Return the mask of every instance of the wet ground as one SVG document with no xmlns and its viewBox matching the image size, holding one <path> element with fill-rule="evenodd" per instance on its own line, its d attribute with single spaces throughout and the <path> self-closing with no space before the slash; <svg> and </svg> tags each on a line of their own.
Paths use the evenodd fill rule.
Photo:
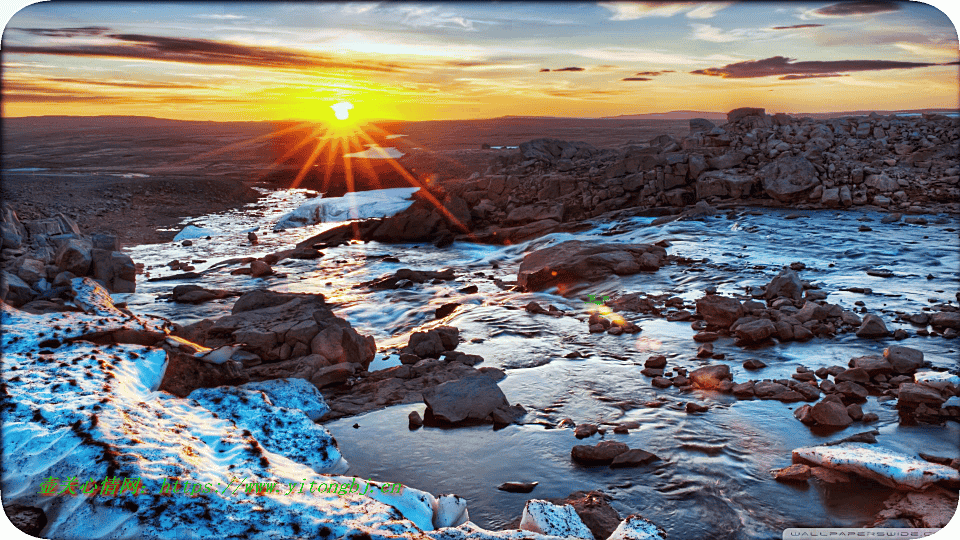
<svg viewBox="0 0 960 540">
<path fill-rule="evenodd" d="M 766 284 L 785 264 L 804 262 L 801 278 L 818 284 L 830 301 L 851 310 L 861 300 L 869 312 L 881 315 L 890 330 L 905 328 L 911 336 L 898 344 L 920 349 L 934 366 L 957 371 L 957 340 L 916 336 L 918 327 L 894 323 L 894 312 L 915 313 L 938 303 L 957 303 L 959 246 L 956 216 L 926 216 L 928 225 L 879 223 L 883 214 L 861 211 L 794 211 L 742 208 L 731 214 L 650 227 L 653 218 L 631 218 L 571 234 L 556 234 L 508 247 L 459 243 L 442 250 L 429 245 L 367 243 L 324 249 L 325 257 L 314 261 L 286 260 L 274 268 L 287 276 L 263 280 L 229 275 L 230 266 L 191 282 L 210 288 L 245 290 L 263 287 L 286 291 L 323 293 L 359 332 L 374 335 L 381 351 L 373 367 L 397 364 L 394 346 L 405 345 L 410 333 L 440 323 L 459 327 L 464 352 L 483 355 L 484 365 L 504 368 L 509 376 L 499 384 L 511 403 L 522 403 L 529 412 L 522 425 L 494 431 L 487 427 L 407 430 L 407 414 L 425 405 L 402 405 L 326 424 L 351 465 L 350 475 L 401 483 L 435 493 L 456 493 L 468 499 L 471 518 L 481 526 L 498 528 L 520 514 L 528 498 L 562 497 L 581 488 L 609 491 L 620 514 L 640 513 L 666 529 L 672 539 L 779 538 L 783 528 L 799 526 L 858 526 L 870 522 L 892 490 L 869 482 L 857 482 L 853 488 L 798 487 L 775 482 L 768 470 L 790 465 L 790 450 L 877 428 L 880 447 L 960 458 L 960 425 L 900 427 L 893 401 L 880 403 L 872 396 L 862 409 L 879 414 L 879 422 L 816 435 L 792 416 L 797 404 L 744 400 L 714 393 L 655 389 L 639 371 L 650 354 L 666 354 L 669 366 L 694 369 L 708 362 L 697 358 L 690 324 L 627 313 L 622 314 L 642 327 L 640 335 L 588 334 L 586 295 L 671 294 L 692 302 L 711 284 L 726 295 Z M 503 291 L 493 280 L 513 281 L 524 253 L 568 238 L 613 243 L 669 241 L 668 253 L 706 261 L 688 266 L 667 265 L 656 272 L 619 277 L 559 292 L 555 289 L 532 294 Z M 174 259 L 196 262 L 197 272 L 227 258 L 262 255 L 283 249 L 332 225 L 271 232 L 272 223 L 306 198 L 301 192 L 274 192 L 255 206 L 191 221 L 227 233 L 186 247 L 172 244 L 145 245 L 127 250 L 136 261 L 146 263 L 151 277 L 174 273 L 162 265 Z M 800 364 L 810 368 L 846 364 L 851 357 L 880 353 L 893 339 L 861 340 L 852 334 L 746 349 L 727 338 L 713 343 L 733 372 L 733 380 L 788 378 Z M 636 469 L 585 468 L 570 461 L 572 445 L 597 442 L 597 437 L 578 442 L 570 429 L 552 429 L 565 416 L 579 423 L 637 420 L 642 426 L 628 434 L 605 436 L 657 454 L 662 460 Z M 181 281 L 150 282 L 140 279 L 136 295 L 116 295 L 135 311 L 154 313 L 184 323 L 228 313 L 233 299 L 189 307 L 156 299 Z M 457 281 L 386 291 L 354 286 L 403 268 L 435 270 L 455 268 Z M 527 313 L 521 308 L 531 300 L 554 305 L 574 316 L 557 318 Z M 540 481 L 531 494 L 502 493 L 495 488 L 504 481 Z M 465 304 L 443 321 L 434 321 L 434 309 L 451 300 Z M 711 407 L 705 414 L 686 415 L 682 404 L 693 399 Z M 241 230 L 260 225 L 260 246 L 250 246 Z M 770 366 L 758 372 L 746 372 L 740 364 L 753 357 Z M 892 277 L 869 276 L 866 270 L 891 269 Z M 457 292 L 466 285 L 478 285 L 475 295 Z M 840 291 L 852 287 L 873 289 L 869 294 Z M 665 399 L 663 407 L 647 408 L 644 402 Z M 383 262 L 385 255 L 399 258 L 399 263 Z M 583 358 L 565 358 L 576 350 Z"/>
</svg>

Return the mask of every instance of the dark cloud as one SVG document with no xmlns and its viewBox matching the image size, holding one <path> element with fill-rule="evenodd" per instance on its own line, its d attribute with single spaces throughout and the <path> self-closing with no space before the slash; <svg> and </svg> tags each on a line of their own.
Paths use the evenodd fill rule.
<svg viewBox="0 0 960 540">
<path fill-rule="evenodd" d="M 40 29 L 38 28 L 10 28 L 13 30 L 39 36 L 52 37 L 65 37 L 70 38 L 84 36 L 94 36 L 101 35 L 111 30 L 105 27 L 99 27 L 91 26 L 89 27 L 63 28 Z"/>
<path fill-rule="evenodd" d="M 843 16 L 872 14 L 899 11 L 901 7 L 900 3 L 891 1 L 849 1 L 834 4 L 815 10 L 816 14 L 830 16 Z"/>
<path fill-rule="evenodd" d="M 212 40 L 187 38 L 176 38 L 135 34 L 106 34 L 107 37 L 117 40 L 117 44 L 93 45 L 32 46 L 10 45 L 3 47 L 6 54 L 38 54 L 64 56 L 118 58 L 209 65 L 223 65 L 244 66 L 275 69 L 337 69 L 394 72 L 411 67 L 405 65 L 381 62 L 359 61 L 342 61 L 325 55 L 280 48 L 250 46 Z"/>
<path fill-rule="evenodd" d="M 759 60 L 734 63 L 718 68 L 707 68 L 693 71 L 689 73 L 727 78 L 750 78 L 787 75 L 831 74 L 843 72 L 850 72 L 916 68 L 943 65 L 935 63 L 878 60 L 801 61 L 798 62 L 784 56 L 776 56 Z"/>
<path fill-rule="evenodd" d="M 543 72 L 550 72 L 550 69 L 546 68 L 544 68 L 540 69 L 541 74 Z"/>
<path fill-rule="evenodd" d="M 623 81 L 649 81 L 653 79 L 642 77 L 629 77 L 621 79 Z"/>
<path fill-rule="evenodd" d="M 839 77 L 850 76 L 845 74 L 831 73 L 825 73 L 821 74 L 796 74 L 786 75 L 778 78 L 781 80 L 795 80 L 817 78 L 822 78 Z"/>
<path fill-rule="evenodd" d="M 552 70 L 555 72 L 580 72 L 585 70 L 585 68 L 579 67 L 566 67 L 562 68 Z"/>
<path fill-rule="evenodd" d="M 662 74 L 664 72 L 654 71 L 647 71 L 643 72 L 640 72 L 636 73 L 636 76 L 658 76 Z"/>
<path fill-rule="evenodd" d="M 783 26 L 777 26 L 771 28 L 777 30 L 799 29 L 808 28 L 823 27 L 823 24 L 797 24 L 799 25 Z"/>
</svg>

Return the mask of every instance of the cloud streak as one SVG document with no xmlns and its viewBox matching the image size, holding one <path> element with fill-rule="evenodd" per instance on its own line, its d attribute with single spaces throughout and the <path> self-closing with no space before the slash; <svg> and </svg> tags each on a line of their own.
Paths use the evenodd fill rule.
<svg viewBox="0 0 960 540">
<path fill-rule="evenodd" d="M 179 38 L 134 34 L 102 34 L 116 41 L 114 44 L 37 46 L 10 45 L 3 48 L 7 54 L 34 54 L 79 57 L 98 57 L 208 65 L 225 65 L 277 69 L 301 70 L 310 69 L 339 69 L 384 72 L 395 72 L 409 69 L 409 65 L 372 61 L 357 62 L 340 60 L 330 56 L 289 49 L 273 47 L 258 47 L 213 40 L 192 38 Z M 50 32 L 73 31 L 78 29 L 46 29 Z"/>
<path fill-rule="evenodd" d="M 89 26 L 87 27 L 63 28 L 10 28 L 13 30 L 38 36 L 49 37 L 64 37 L 68 38 L 92 36 L 98 36 L 110 31 L 110 29 L 105 27 Z"/>
<path fill-rule="evenodd" d="M 643 77 L 627 77 L 620 80 L 625 81 L 650 81 L 654 79 Z"/>
<path fill-rule="evenodd" d="M 771 28 L 774 30 L 781 30 L 800 29 L 820 27 L 826 26 L 822 24 L 796 24 L 798 25 L 782 26 L 776 26 Z"/>
<path fill-rule="evenodd" d="M 691 71 L 691 74 L 703 75 L 737 79 L 765 77 L 769 76 L 835 74 L 846 72 L 872 71 L 896 69 L 908 69 L 944 65 L 936 63 L 875 60 L 802 61 L 798 61 L 782 56 L 775 56 L 765 59 L 733 63 L 719 68 L 708 68 Z"/>
<path fill-rule="evenodd" d="M 814 10 L 815 14 L 823 16 L 854 16 L 883 13 L 898 11 L 902 8 L 898 2 L 890 1 L 848 1 L 837 3 Z"/>
<path fill-rule="evenodd" d="M 609 10 L 612 14 L 609 20 L 620 21 L 627 21 L 650 17 L 670 17 L 684 12 L 688 18 L 697 19 L 705 19 L 714 17 L 718 12 L 729 6 L 732 2 L 659 2 L 641 1 L 639 2 L 600 2 L 599 5 Z"/>
</svg>

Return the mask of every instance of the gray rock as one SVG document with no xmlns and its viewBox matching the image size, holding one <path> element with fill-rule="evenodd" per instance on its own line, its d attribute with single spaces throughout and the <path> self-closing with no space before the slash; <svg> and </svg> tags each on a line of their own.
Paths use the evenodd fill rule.
<svg viewBox="0 0 960 540">
<path fill-rule="evenodd" d="M 945 311 L 932 314 L 930 317 L 930 324 L 935 327 L 944 328 L 960 329 L 960 312 L 949 312 Z"/>
<path fill-rule="evenodd" d="M 818 425 L 832 427 L 844 427 L 850 425 L 853 421 L 844 405 L 840 402 L 824 399 L 812 406 L 810 410 L 810 416 Z"/>
<path fill-rule="evenodd" d="M 689 128 L 691 134 L 699 132 L 708 132 L 716 127 L 714 123 L 706 119 L 700 118 L 693 118 L 689 120 Z"/>
<path fill-rule="evenodd" d="M 88 275 L 92 262 L 92 247 L 89 241 L 81 238 L 70 238 L 59 247 L 56 256 L 56 264 L 61 270 L 71 272 L 76 275 L 80 276 L 84 276 Z"/>
<path fill-rule="evenodd" d="M 877 338 L 887 336 L 889 333 L 882 319 L 876 315 L 868 314 L 863 319 L 862 324 L 856 332 L 856 336 L 863 338 Z"/>
<path fill-rule="evenodd" d="M 796 300 L 801 300 L 803 292 L 803 285 L 797 273 L 791 269 L 784 269 L 766 286 L 765 293 L 765 299 L 770 300 L 780 297 L 784 297 Z"/>
<path fill-rule="evenodd" d="M 776 327 L 769 319 L 760 319 L 748 323 L 742 324 L 736 327 L 736 334 L 739 340 L 745 343 L 757 343 L 769 338 L 776 332 Z"/>
<path fill-rule="evenodd" d="M 17 276 L 4 270 L 2 273 L 2 283 L 3 293 L 0 297 L 5 302 L 15 307 L 20 307 L 33 299 L 36 294 L 27 283 Z"/>
<path fill-rule="evenodd" d="M 780 158 L 766 165 L 757 172 L 762 181 L 764 189 L 769 196 L 781 202 L 788 203 L 801 200 L 806 197 L 807 193 L 820 183 L 816 170 L 812 163 L 804 157 L 788 155 Z"/>
<path fill-rule="evenodd" d="M 582 464 L 589 465 L 610 464 L 618 456 L 625 453 L 630 450 L 626 444 L 615 441 L 601 441 L 596 446 L 580 445 L 574 446 L 571 451 L 571 458 L 575 461 Z"/>
<path fill-rule="evenodd" d="M 459 380 L 446 382 L 424 391 L 423 399 L 433 417 L 442 422 L 454 424 L 465 422 L 486 422 L 494 411 L 498 409 L 506 409 L 510 406 L 495 380 L 486 376 L 470 376 Z"/>
<path fill-rule="evenodd" d="M 924 357 L 923 352 L 912 348 L 900 346 L 890 346 L 884 350 L 883 357 L 888 362 L 894 372 L 900 374 L 912 374 L 923 365 Z"/>
<path fill-rule="evenodd" d="M 697 311 L 704 319 L 708 324 L 724 328 L 728 328 L 738 319 L 744 315 L 744 310 L 739 300 L 733 298 L 716 295 L 706 295 L 696 301 Z"/>
<path fill-rule="evenodd" d="M 741 107 L 728 112 L 727 117 L 727 123 L 733 123 L 741 119 L 750 116 L 765 116 L 765 109 L 761 108 Z"/>
<path fill-rule="evenodd" d="M 591 242 L 572 240 L 529 253 L 525 256 L 518 272 L 518 285 L 528 291 L 539 290 L 559 283 L 591 281 L 595 281 L 613 274 L 622 275 L 634 274 L 643 271 L 656 271 L 667 252 L 659 246 L 642 244 L 598 244 Z M 649 253 L 649 257 L 643 256 Z"/>
</svg>

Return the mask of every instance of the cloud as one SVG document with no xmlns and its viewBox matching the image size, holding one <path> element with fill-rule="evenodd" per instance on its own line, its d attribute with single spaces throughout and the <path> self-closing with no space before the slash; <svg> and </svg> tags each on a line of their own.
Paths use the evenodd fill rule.
<svg viewBox="0 0 960 540">
<path fill-rule="evenodd" d="M 273 47 L 259 47 L 206 39 L 179 38 L 134 34 L 106 34 L 107 37 L 117 41 L 113 44 L 38 46 L 9 45 L 3 48 L 6 54 L 39 54 L 60 56 L 117 58 L 208 65 L 225 65 L 277 69 L 303 70 L 308 69 L 339 69 L 384 72 L 396 72 L 410 67 L 400 64 L 371 61 L 343 61 L 332 57 L 309 52 Z"/>
<path fill-rule="evenodd" d="M 200 14 L 193 17 L 197 18 L 213 20 L 239 20 L 246 19 L 245 16 L 229 14 Z"/>
<path fill-rule="evenodd" d="M 783 26 L 776 26 L 771 28 L 774 30 L 780 30 L 799 29 L 819 27 L 826 26 L 822 24 L 797 24 L 799 25 Z"/>
<path fill-rule="evenodd" d="M 403 16 L 399 23 L 416 28 L 432 28 L 443 29 L 450 28 L 471 31 L 478 31 L 474 24 L 490 24 L 490 21 L 485 21 L 470 19 L 447 12 L 439 12 L 437 7 L 403 6 L 399 9 Z"/>
<path fill-rule="evenodd" d="M 642 77 L 629 77 L 621 79 L 623 81 L 649 81 L 653 79 Z"/>
<path fill-rule="evenodd" d="M 896 69 L 907 69 L 943 65 L 938 63 L 877 60 L 804 61 L 799 61 L 781 56 L 775 56 L 766 59 L 738 62 L 718 68 L 707 68 L 693 71 L 689 73 L 701 75 L 715 76 L 723 78 L 752 78 L 781 75 L 833 74 L 844 72 L 870 71 Z"/>
<path fill-rule="evenodd" d="M 580 72 L 585 71 L 585 68 L 579 67 L 563 67 L 565 68 L 554 69 L 551 71 L 558 72 Z"/>
<path fill-rule="evenodd" d="M 609 20 L 622 21 L 634 20 L 647 17 L 671 17 L 680 13 L 685 13 L 688 18 L 701 19 L 712 18 L 720 11 L 733 3 L 731 2 L 643 2 L 601 2 L 597 4 L 613 12 Z"/>
<path fill-rule="evenodd" d="M 548 68 L 542 68 L 538 71 L 541 72 L 549 72 L 552 71 Z"/>
<path fill-rule="evenodd" d="M 850 76 L 846 74 L 830 73 L 824 73 L 822 74 L 796 74 L 786 75 L 778 78 L 781 80 L 795 80 L 817 78 L 844 77 Z"/>
<path fill-rule="evenodd" d="M 111 81 L 71 78 L 49 78 L 44 80 L 46 81 L 61 83 L 103 86 L 121 88 L 150 89 L 193 89 L 208 88 L 205 86 L 192 84 L 180 83 L 150 82 L 128 81 Z"/>
<path fill-rule="evenodd" d="M 855 16 L 899 11 L 902 7 L 898 2 L 890 1 L 848 1 L 834 4 L 814 10 L 815 14 L 823 16 Z"/>
<path fill-rule="evenodd" d="M 640 72 L 636 73 L 636 76 L 658 76 L 665 72 L 653 71 L 643 71 L 645 72 Z"/>
<path fill-rule="evenodd" d="M 110 28 L 102 27 L 91 26 L 87 27 L 63 28 L 49 28 L 45 29 L 39 28 L 10 28 L 13 30 L 39 36 L 50 37 L 63 37 L 70 38 L 84 36 L 98 36 L 110 31 Z"/>
<path fill-rule="evenodd" d="M 720 43 L 726 43 L 738 41 L 753 40 L 758 40 L 772 37 L 773 29 L 763 28 L 759 29 L 751 28 L 745 28 L 726 30 L 726 31 L 708 24 L 702 24 L 696 23 L 689 26 L 694 30 L 692 37 L 699 40 Z"/>
<path fill-rule="evenodd" d="M 682 55 L 634 48 L 618 47 L 607 47 L 609 48 L 586 49 L 575 50 L 570 52 L 584 57 L 603 61 L 640 62 L 657 65 L 682 65 L 702 63 L 704 60 Z"/>
</svg>

